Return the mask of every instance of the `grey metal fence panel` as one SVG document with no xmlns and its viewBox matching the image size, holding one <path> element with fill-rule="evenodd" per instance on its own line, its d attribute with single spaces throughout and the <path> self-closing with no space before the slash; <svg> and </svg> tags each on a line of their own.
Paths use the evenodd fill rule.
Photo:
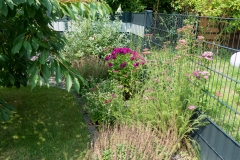
<svg viewBox="0 0 240 160">
<path fill-rule="evenodd" d="M 193 136 L 201 146 L 200 155 L 201 153 L 201 159 L 212 160 L 218 159 L 225 160 L 235 160 L 240 159 L 240 132 L 240 81 L 239 77 L 240 71 L 240 54 L 235 57 L 233 56 L 235 52 L 240 52 L 240 19 L 207 17 L 201 17 L 188 15 L 172 14 L 154 14 L 146 12 L 146 18 L 151 20 L 145 20 L 153 23 L 145 23 L 145 34 L 151 34 L 150 38 L 148 38 L 149 46 L 154 47 L 163 48 L 167 41 L 170 47 L 174 52 L 179 36 L 177 30 L 187 24 L 191 24 L 193 27 L 193 37 L 194 41 L 198 36 L 205 36 L 203 47 L 204 51 L 211 51 L 215 54 L 214 59 L 207 65 L 199 63 L 194 61 L 196 70 L 201 67 L 207 70 L 211 73 L 211 78 L 203 90 L 204 95 L 200 97 L 200 102 L 203 107 L 207 108 L 206 115 L 207 113 L 207 120 L 209 124 L 195 131 Z M 193 49 L 191 54 L 197 54 Z M 232 62 L 230 66 L 230 58 Z"/>
</svg>

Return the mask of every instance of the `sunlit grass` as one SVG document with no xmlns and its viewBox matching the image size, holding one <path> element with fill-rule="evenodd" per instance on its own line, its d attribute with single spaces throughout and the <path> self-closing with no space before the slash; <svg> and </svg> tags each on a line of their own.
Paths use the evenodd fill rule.
<svg viewBox="0 0 240 160">
<path fill-rule="evenodd" d="M 64 90 L 57 88 L 48 88 L 44 87 L 40 88 L 36 87 L 32 92 L 29 88 L 22 88 L 18 89 L 14 88 L 10 89 L 1 88 L 0 97 L 17 108 L 17 113 L 13 114 L 12 119 L 8 122 L 0 122 L 0 135 L 1 139 L 0 146 L 0 159 L 22 160 L 31 159 L 81 159 L 86 151 L 89 140 L 89 136 L 78 102 L 74 96 Z"/>
</svg>

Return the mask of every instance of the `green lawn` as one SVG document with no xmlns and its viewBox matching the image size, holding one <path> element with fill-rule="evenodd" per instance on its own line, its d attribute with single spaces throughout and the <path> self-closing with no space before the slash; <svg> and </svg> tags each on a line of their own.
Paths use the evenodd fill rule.
<svg viewBox="0 0 240 160">
<path fill-rule="evenodd" d="M 0 135 L 1 139 L 0 146 L 0 159 L 21 160 L 28 160 L 44 159 L 48 160 L 63 159 L 83 159 L 85 153 L 88 147 L 90 137 L 86 126 L 78 103 L 74 95 L 58 88 L 37 87 L 32 91 L 28 88 L 24 88 L 18 89 L 14 88 L 10 89 L 0 88 L 0 97 L 5 99 L 8 102 L 16 107 L 18 111 L 14 114 L 9 122 L 0 122 Z"/>
</svg>

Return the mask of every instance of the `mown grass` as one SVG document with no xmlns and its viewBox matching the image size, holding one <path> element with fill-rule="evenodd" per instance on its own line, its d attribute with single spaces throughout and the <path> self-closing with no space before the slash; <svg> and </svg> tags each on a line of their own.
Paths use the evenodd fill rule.
<svg viewBox="0 0 240 160">
<path fill-rule="evenodd" d="M 61 89 L 57 88 L 36 87 L 32 92 L 29 88 L 22 88 L 18 89 L 14 88 L 11 89 L 1 88 L 0 97 L 17 108 L 17 113 L 14 113 L 11 120 L 7 122 L 0 122 L 0 135 L 1 139 L 0 146 L 0 159 L 22 160 L 43 159 L 83 159 L 85 153 L 88 147 L 87 145 L 89 141 L 90 137 L 86 126 L 78 103 L 75 96 Z"/>
</svg>

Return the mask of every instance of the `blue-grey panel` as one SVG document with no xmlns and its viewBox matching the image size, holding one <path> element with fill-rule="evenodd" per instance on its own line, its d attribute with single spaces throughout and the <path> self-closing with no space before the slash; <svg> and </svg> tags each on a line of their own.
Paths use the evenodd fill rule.
<svg viewBox="0 0 240 160">
<path fill-rule="evenodd" d="M 209 124 L 205 126 L 200 128 L 200 129 L 195 131 L 195 134 L 193 134 L 193 138 L 199 143 L 200 147 L 200 154 L 201 160 L 240 160 L 240 148 L 239 144 L 232 139 L 215 124 L 210 120 L 208 118 Z"/>
</svg>

